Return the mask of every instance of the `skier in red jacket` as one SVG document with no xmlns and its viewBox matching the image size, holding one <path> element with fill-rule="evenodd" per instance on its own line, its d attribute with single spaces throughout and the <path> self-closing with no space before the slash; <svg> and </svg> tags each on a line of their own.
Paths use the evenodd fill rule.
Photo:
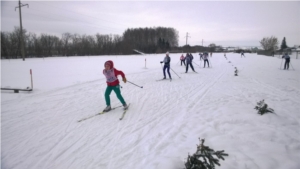
<svg viewBox="0 0 300 169">
<path fill-rule="evenodd" d="M 105 93 L 105 99 L 107 107 L 103 110 L 103 112 L 107 112 L 111 110 L 110 97 L 112 91 L 113 89 L 117 96 L 117 97 L 120 101 L 124 107 L 125 110 L 128 107 L 124 99 L 121 94 L 120 88 L 119 81 L 117 77 L 119 75 L 123 76 L 122 77 L 123 82 L 126 83 L 126 81 L 127 81 L 124 73 L 114 68 L 114 65 L 112 61 L 111 60 L 107 60 L 104 65 L 105 67 L 104 71 L 103 69 L 103 74 L 104 74 L 106 78 L 107 86 Z"/>
</svg>

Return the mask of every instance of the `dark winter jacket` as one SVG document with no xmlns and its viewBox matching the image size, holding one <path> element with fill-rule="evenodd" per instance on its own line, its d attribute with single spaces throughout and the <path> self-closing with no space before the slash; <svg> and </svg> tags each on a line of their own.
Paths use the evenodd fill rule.
<svg viewBox="0 0 300 169">
<path fill-rule="evenodd" d="M 286 54 L 281 57 L 287 59 L 285 60 L 290 59 L 290 56 Z"/>
<path fill-rule="evenodd" d="M 170 64 L 171 58 L 167 55 L 164 59 L 163 62 L 165 67 L 166 66 L 170 66 Z"/>
<path fill-rule="evenodd" d="M 189 54 L 187 54 L 185 59 L 187 64 L 188 64 L 192 63 L 193 57 Z"/>
</svg>

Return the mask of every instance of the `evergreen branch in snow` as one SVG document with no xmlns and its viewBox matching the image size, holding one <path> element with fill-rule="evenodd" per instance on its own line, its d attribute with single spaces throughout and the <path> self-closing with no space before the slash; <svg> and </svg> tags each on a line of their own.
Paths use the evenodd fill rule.
<svg viewBox="0 0 300 169">
<path fill-rule="evenodd" d="M 204 145 L 205 140 L 199 138 L 199 140 L 201 144 L 199 145 L 197 145 L 197 150 L 193 155 L 193 156 L 188 155 L 187 161 L 185 164 L 186 169 L 215 169 L 215 165 L 216 165 L 220 166 L 219 159 L 225 160 L 223 156 L 228 156 L 228 154 L 224 153 L 224 150 L 219 151 L 215 151 L 207 146 Z M 217 158 L 213 157 L 216 156 Z"/>
<path fill-rule="evenodd" d="M 268 105 L 264 103 L 264 100 L 262 100 L 258 102 L 254 109 L 258 110 L 258 114 L 262 115 L 266 113 L 274 113 L 274 110 L 272 108 L 268 108 Z"/>
</svg>

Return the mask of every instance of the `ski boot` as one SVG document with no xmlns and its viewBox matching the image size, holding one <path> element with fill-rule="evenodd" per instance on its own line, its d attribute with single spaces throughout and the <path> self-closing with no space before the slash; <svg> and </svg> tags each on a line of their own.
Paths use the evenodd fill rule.
<svg viewBox="0 0 300 169">
<path fill-rule="evenodd" d="M 111 110 L 111 106 L 110 105 L 106 107 L 103 111 L 103 112 L 107 112 Z"/>
</svg>

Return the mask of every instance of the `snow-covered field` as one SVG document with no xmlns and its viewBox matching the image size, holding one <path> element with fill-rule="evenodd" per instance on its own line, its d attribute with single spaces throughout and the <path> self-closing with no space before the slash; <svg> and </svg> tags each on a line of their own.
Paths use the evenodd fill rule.
<svg viewBox="0 0 300 169">
<path fill-rule="evenodd" d="M 33 70 L 33 91 L 16 93 L 12 91 L 1 91 L 1 169 L 183 169 L 188 153 L 193 154 L 196 150 L 196 146 L 199 142 L 198 138 L 205 138 L 205 145 L 209 146 L 215 150 L 224 150 L 229 154 L 218 169 L 300 169 L 300 59 L 291 59 L 292 66 L 289 71 L 278 69 L 283 67 L 282 58 L 261 56 L 254 54 L 245 54 L 246 58 L 241 58 L 239 54 L 227 53 L 228 61 L 223 57 L 224 53 L 214 54 L 210 59 L 213 68 L 203 68 L 203 61 L 200 68 L 199 54 L 194 53 L 194 66 L 198 74 L 190 72 L 185 74 L 184 67 L 179 65 L 179 58 L 181 54 L 170 54 L 172 60 L 171 64 L 173 81 L 155 81 L 162 78 L 162 69 L 159 61 L 163 60 L 165 54 L 118 56 L 76 57 L 64 57 L 18 60 L 1 60 L 1 87 L 22 88 L 30 87 L 30 78 L 29 69 Z M 121 82 L 122 87 L 121 91 L 124 98 L 131 105 L 124 119 L 120 122 L 119 118 L 122 114 L 121 108 L 79 123 L 78 120 L 96 114 L 105 108 L 104 92 L 106 87 L 105 79 L 102 73 L 103 65 L 106 60 L 113 60 L 116 68 L 126 73 L 127 80 L 144 87 L 140 88 L 128 83 Z M 254 108 L 258 101 L 263 100 L 274 110 L 276 114 L 259 115 Z M 113 107 L 121 105 L 113 92 L 111 98 Z M 234 76 L 234 66 L 239 70 L 238 76 Z M 145 58 L 148 62 L 145 68 Z M 181 78 L 175 75 L 174 70 Z"/>
</svg>

